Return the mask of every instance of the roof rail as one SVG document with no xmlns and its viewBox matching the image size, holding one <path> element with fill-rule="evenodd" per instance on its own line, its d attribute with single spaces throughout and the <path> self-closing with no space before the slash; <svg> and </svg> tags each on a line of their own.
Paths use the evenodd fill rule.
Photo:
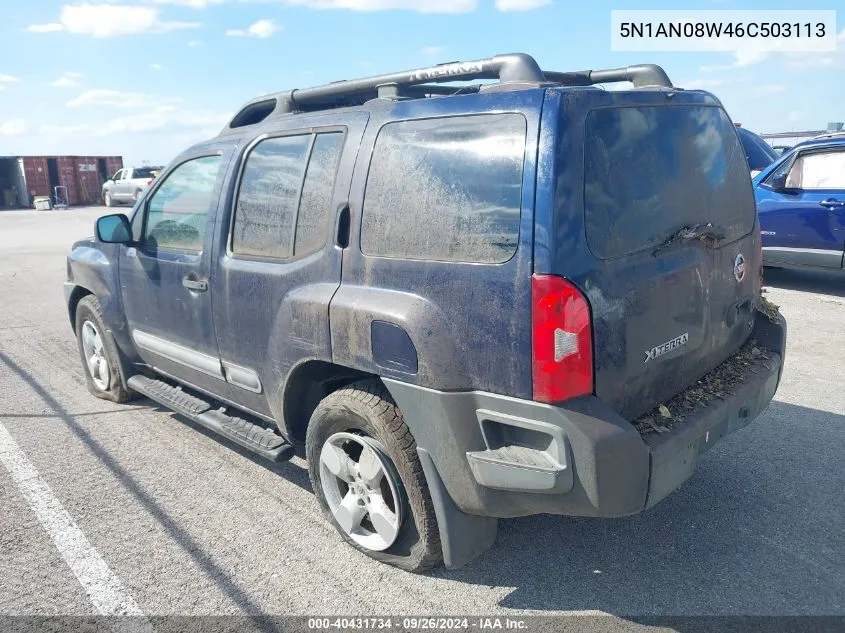
<svg viewBox="0 0 845 633">
<path fill-rule="evenodd" d="M 361 104 L 373 98 L 419 98 L 435 96 L 449 96 L 479 91 L 481 85 L 453 85 L 457 81 L 496 80 L 503 84 L 586 86 L 602 83 L 630 81 L 637 87 L 652 86 L 670 88 L 674 87 L 661 66 L 649 64 L 614 69 L 567 72 L 544 72 L 533 57 L 521 52 L 468 62 L 452 62 L 425 68 L 392 73 L 365 78 L 334 82 L 326 85 L 303 89 L 298 89 L 257 98 L 243 106 L 230 122 L 226 129 L 254 124 L 273 114 L 322 110 Z"/>
<path fill-rule="evenodd" d="M 544 73 L 547 80 L 556 83 L 569 86 L 588 86 L 601 83 L 630 82 L 636 87 L 654 86 L 672 89 L 673 85 L 663 68 L 654 64 L 643 64 L 614 69 L 567 72 L 558 72 L 548 71 Z"/>
<path fill-rule="evenodd" d="M 809 140 L 823 139 L 828 138 L 832 138 L 845 137 L 845 131 L 838 131 L 836 132 L 829 132 L 812 137 L 813 138 Z"/>
</svg>

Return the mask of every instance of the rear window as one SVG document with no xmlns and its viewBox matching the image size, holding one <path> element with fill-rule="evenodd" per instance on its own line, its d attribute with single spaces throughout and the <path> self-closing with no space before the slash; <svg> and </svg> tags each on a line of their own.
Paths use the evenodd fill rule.
<svg viewBox="0 0 845 633">
<path fill-rule="evenodd" d="M 729 240 L 737 239 L 752 231 L 755 219 L 755 207 L 745 155 L 733 126 L 721 108 L 705 106 L 648 106 L 610 108 L 591 111 L 586 120 L 585 177 L 584 199 L 587 240 L 591 251 L 600 258 L 607 259 L 658 246 L 682 228 L 710 223 Z"/>
<path fill-rule="evenodd" d="M 380 131 L 373 153 L 363 207 L 361 247 L 365 254 L 389 257 L 455 262 L 500 263 L 511 259 L 518 245 L 526 130 L 525 118 L 518 114 L 493 114 L 397 122 L 385 125 Z"/>
<path fill-rule="evenodd" d="M 761 171 L 777 159 L 778 155 L 773 148 L 766 143 L 762 138 L 753 133 L 743 129 L 739 129 L 738 131 L 750 170 Z"/>
<path fill-rule="evenodd" d="M 145 167 L 141 168 L 135 168 L 133 171 L 133 178 L 141 179 L 146 178 L 152 179 L 155 175 L 155 168 L 149 167 L 150 168 Z"/>
</svg>

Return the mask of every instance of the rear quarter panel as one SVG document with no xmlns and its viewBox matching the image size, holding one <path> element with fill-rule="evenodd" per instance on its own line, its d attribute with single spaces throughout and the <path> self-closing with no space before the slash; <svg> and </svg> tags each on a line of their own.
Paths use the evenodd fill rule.
<svg viewBox="0 0 845 633">
<path fill-rule="evenodd" d="M 478 389 L 518 397 L 531 398 L 531 333 L 530 300 L 534 230 L 535 167 L 543 91 L 539 89 L 506 93 L 470 95 L 449 98 L 392 103 L 372 113 L 354 175 L 350 200 L 351 226 L 350 247 L 344 252 L 342 284 L 331 304 L 330 315 L 333 361 L 410 383 L 442 390 Z M 527 121 L 518 245 L 515 255 L 503 264 L 480 264 L 414 260 L 364 255 L 361 249 L 361 215 L 370 160 L 377 135 L 384 124 L 400 120 L 504 112 L 521 112 Z M 372 323 L 376 320 L 396 325 L 406 332 L 417 354 L 418 364 L 415 374 L 400 363 L 377 363 L 373 354 Z M 410 350 L 397 350 L 397 356 L 405 357 Z M 396 209 L 397 213 L 413 213 L 413 209 Z"/>
</svg>

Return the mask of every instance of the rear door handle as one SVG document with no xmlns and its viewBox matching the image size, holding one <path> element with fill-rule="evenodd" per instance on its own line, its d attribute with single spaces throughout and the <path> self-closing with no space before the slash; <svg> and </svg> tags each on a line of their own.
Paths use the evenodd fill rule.
<svg viewBox="0 0 845 633">
<path fill-rule="evenodd" d="M 203 280 L 193 279 L 187 276 L 182 279 L 182 285 L 186 288 L 193 291 L 198 292 L 204 292 L 208 290 L 208 284 L 207 280 Z"/>
<path fill-rule="evenodd" d="M 845 201 L 841 201 L 835 198 L 832 198 L 819 202 L 820 206 L 831 209 L 845 208 Z"/>
</svg>

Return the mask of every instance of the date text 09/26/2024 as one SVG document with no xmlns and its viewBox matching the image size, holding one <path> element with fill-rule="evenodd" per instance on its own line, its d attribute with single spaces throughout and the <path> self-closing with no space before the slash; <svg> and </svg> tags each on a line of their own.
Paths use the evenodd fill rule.
<svg viewBox="0 0 845 633">
<path fill-rule="evenodd" d="M 528 629 L 526 620 L 515 618 L 484 617 L 393 617 L 342 617 L 308 618 L 308 628 L 314 630 L 387 630 L 396 629 L 400 631 L 407 631 L 430 630 L 436 631 L 451 630 L 524 630 Z"/>
</svg>

